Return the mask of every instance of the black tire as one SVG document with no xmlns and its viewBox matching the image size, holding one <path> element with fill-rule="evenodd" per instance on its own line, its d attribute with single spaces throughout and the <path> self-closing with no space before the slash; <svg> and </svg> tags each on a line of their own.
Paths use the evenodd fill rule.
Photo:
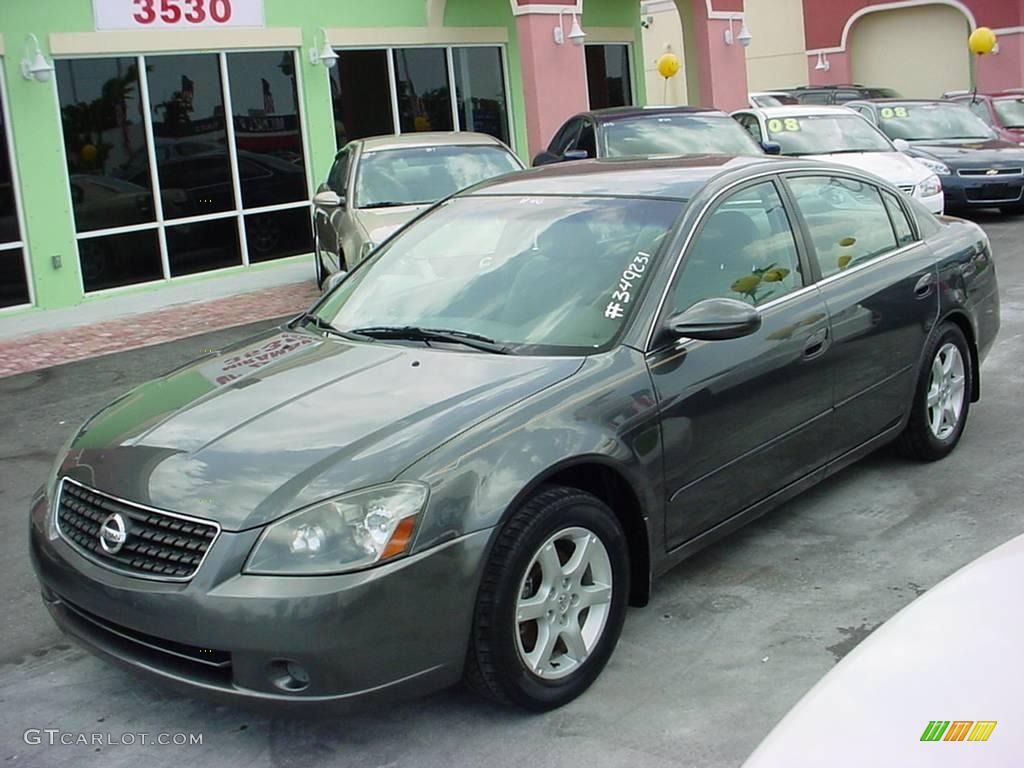
<svg viewBox="0 0 1024 768">
<path fill-rule="evenodd" d="M 318 236 L 314 241 L 315 278 L 316 284 L 318 289 L 322 289 L 326 280 L 327 275 L 322 262 Z"/>
<path fill-rule="evenodd" d="M 1002 214 L 1015 216 L 1024 215 L 1024 204 L 1016 204 L 1001 206 L 1000 210 Z"/>
<path fill-rule="evenodd" d="M 926 348 L 912 403 L 908 422 L 897 443 L 899 450 L 907 457 L 922 461 L 934 461 L 944 458 L 955 448 L 961 436 L 969 414 L 975 374 L 968 342 L 960 328 L 954 323 L 944 322 L 935 329 Z M 961 357 L 963 365 L 963 403 L 955 426 L 949 434 L 940 438 L 930 425 L 928 399 L 930 385 L 932 381 L 932 368 L 937 356 L 948 344 L 955 346 Z"/>
<path fill-rule="evenodd" d="M 629 553 L 626 538 L 612 510 L 597 497 L 574 488 L 548 485 L 524 503 L 510 518 L 499 533 L 486 566 L 476 602 L 470 645 L 464 675 L 468 685 L 482 695 L 505 704 L 513 704 L 529 710 L 544 711 L 564 705 L 584 692 L 598 676 L 611 656 L 620 635 L 625 616 L 629 591 Z M 578 527 L 596 535 L 603 545 L 611 567 L 611 596 L 603 629 L 589 653 L 577 668 L 557 680 L 543 679 L 528 668 L 519 651 L 521 628 L 516 616 L 517 601 L 529 567 L 547 540 L 559 532 Z"/>
</svg>

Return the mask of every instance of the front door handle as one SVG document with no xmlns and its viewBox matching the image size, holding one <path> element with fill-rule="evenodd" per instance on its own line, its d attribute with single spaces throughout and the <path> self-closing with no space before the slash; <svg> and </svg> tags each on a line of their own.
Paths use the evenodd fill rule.
<svg viewBox="0 0 1024 768">
<path fill-rule="evenodd" d="M 828 328 L 824 328 L 812 334 L 806 339 L 803 352 L 803 359 L 810 360 L 816 358 L 825 352 L 828 346 Z"/>
<path fill-rule="evenodd" d="M 930 295 L 935 282 L 935 276 L 932 272 L 928 272 L 917 281 L 914 288 L 914 294 L 916 298 L 924 298 Z"/>
</svg>

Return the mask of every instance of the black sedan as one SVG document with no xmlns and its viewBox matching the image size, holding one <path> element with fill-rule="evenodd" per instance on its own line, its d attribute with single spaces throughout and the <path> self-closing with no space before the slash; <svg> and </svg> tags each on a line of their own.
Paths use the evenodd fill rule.
<svg viewBox="0 0 1024 768">
<path fill-rule="evenodd" d="M 276 330 L 199 360 L 118 398 L 73 434 L 31 506 L 31 552 L 46 605 L 60 625 L 99 653 L 164 681 L 229 700 L 345 706 L 432 691 L 464 679 L 487 697 L 533 709 L 555 708 L 584 692 L 611 657 L 629 606 L 648 602 L 654 576 L 891 440 L 920 460 L 940 460 L 956 447 L 980 390 L 980 366 L 999 329 L 998 287 L 987 237 L 973 222 L 937 218 L 897 189 L 852 169 L 806 161 L 708 156 L 686 160 L 591 161 L 514 174 L 457 193 L 402 229 L 357 266 L 309 311 Z"/>
<path fill-rule="evenodd" d="M 880 128 L 897 146 L 941 177 L 946 211 L 998 206 L 1005 213 L 1024 214 L 1024 147 L 1001 138 L 965 105 L 947 101 L 879 99 L 850 102 L 844 105 L 859 112 Z"/>
<path fill-rule="evenodd" d="M 767 151 L 777 154 L 780 150 L 777 144 L 772 143 L 760 148 L 747 133 L 731 121 L 727 114 L 718 110 L 699 107 L 616 107 L 580 113 L 568 119 L 555 134 L 546 150 L 538 154 L 533 161 L 534 166 L 570 160 L 602 158 L 670 156 L 705 154 L 760 155 Z"/>
</svg>

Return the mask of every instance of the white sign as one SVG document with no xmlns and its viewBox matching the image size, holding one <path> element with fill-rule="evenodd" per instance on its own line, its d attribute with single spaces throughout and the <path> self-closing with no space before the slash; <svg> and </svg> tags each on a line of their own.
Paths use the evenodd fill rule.
<svg viewBox="0 0 1024 768">
<path fill-rule="evenodd" d="M 237 27 L 264 27 L 264 0 L 93 0 L 95 24 L 97 30 L 183 29 Z"/>
</svg>

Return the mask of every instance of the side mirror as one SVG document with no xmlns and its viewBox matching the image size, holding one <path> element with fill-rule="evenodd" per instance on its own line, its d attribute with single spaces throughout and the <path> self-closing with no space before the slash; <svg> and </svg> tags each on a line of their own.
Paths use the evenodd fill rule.
<svg viewBox="0 0 1024 768">
<path fill-rule="evenodd" d="M 319 207 L 328 208 L 338 207 L 344 204 L 345 199 L 332 190 L 326 189 L 318 192 L 312 197 L 312 204 Z"/>
<path fill-rule="evenodd" d="M 323 292 L 327 293 L 331 291 L 347 277 L 348 272 L 344 271 L 339 271 L 330 275 L 325 281 L 323 287 Z"/>
<path fill-rule="evenodd" d="M 578 149 L 574 149 L 572 150 L 568 150 L 563 154 L 561 159 L 565 161 L 572 161 L 588 159 L 590 154 L 586 150 Z"/>
<path fill-rule="evenodd" d="M 668 331 L 675 336 L 701 340 L 723 340 L 739 338 L 753 334 L 761 327 L 761 315 L 757 309 L 737 299 L 725 298 L 710 298 L 698 302 L 689 308 L 670 317 L 666 324 Z"/>
<path fill-rule="evenodd" d="M 893 145 L 898 151 L 902 152 L 906 152 L 911 146 L 907 140 L 901 138 L 897 138 L 892 140 Z"/>
<path fill-rule="evenodd" d="M 761 146 L 765 153 L 769 155 L 782 155 L 782 146 L 778 142 L 770 141 L 763 141 Z"/>
<path fill-rule="evenodd" d="M 554 154 L 545 150 L 539 153 L 533 158 L 532 165 L 534 167 L 541 166 L 558 162 L 561 158 Z"/>
</svg>

